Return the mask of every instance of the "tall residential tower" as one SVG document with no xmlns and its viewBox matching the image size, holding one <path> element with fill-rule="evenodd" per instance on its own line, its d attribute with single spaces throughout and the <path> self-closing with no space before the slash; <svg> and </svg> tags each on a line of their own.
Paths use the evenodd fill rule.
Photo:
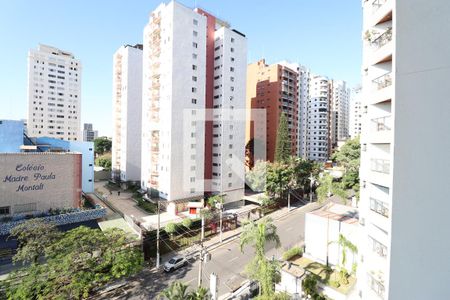
<svg viewBox="0 0 450 300">
<path fill-rule="evenodd" d="M 226 203 L 242 199 L 244 188 L 244 143 L 245 121 L 238 117 L 239 109 L 245 109 L 246 37 L 232 28 L 225 22 L 200 9 L 192 10 L 174 1 L 167 4 L 162 4 L 151 13 L 150 20 L 144 30 L 142 122 L 142 158 L 141 185 L 151 192 L 152 197 L 159 197 L 168 201 L 168 212 L 176 213 L 183 204 L 190 200 L 203 198 L 205 193 L 224 193 Z"/>
<path fill-rule="evenodd" d="M 392 300 L 407 299 L 450 299 L 450 258 L 450 219 L 448 215 L 450 208 L 449 160 L 450 142 L 450 87 L 448 83 L 450 76 L 450 41 L 446 38 L 450 33 L 450 2 L 446 0 L 425 1 L 421 0 L 402 0 L 372 1 L 364 0 L 363 4 L 364 24 L 362 99 L 364 105 L 360 178 L 361 182 L 360 205 L 361 236 L 359 246 L 358 280 L 361 299 L 388 299 Z"/>
<path fill-rule="evenodd" d="M 112 178 L 117 181 L 126 182 L 140 182 L 141 170 L 141 157 L 142 97 L 142 45 L 138 44 L 133 46 L 129 45 L 121 46 L 115 53 L 113 57 L 113 127 L 112 150 Z"/>
<path fill-rule="evenodd" d="M 81 73 L 82 67 L 80 62 L 72 53 L 49 46 L 40 44 L 37 49 L 31 49 L 28 54 L 28 135 L 37 137 L 44 136 L 67 140 L 81 141 L 82 137 L 81 130 Z"/>
</svg>

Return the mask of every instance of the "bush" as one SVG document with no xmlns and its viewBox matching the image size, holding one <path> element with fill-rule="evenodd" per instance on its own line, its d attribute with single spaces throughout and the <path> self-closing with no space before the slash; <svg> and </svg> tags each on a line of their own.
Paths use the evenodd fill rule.
<svg viewBox="0 0 450 300">
<path fill-rule="evenodd" d="M 143 209 L 147 212 L 152 214 L 156 213 L 157 208 L 155 204 L 151 203 L 146 201 L 141 198 L 138 198 L 137 201 L 138 206 Z"/>
<path fill-rule="evenodd" d="M 189 218 L 185 218 L 184 220 L 183 218 L 182 225 L 188 229 L 190 229 L 193 223 L 191 219 Z"/>
<path fill-rule="evenodd" d="M 301 256 L 302 254 L 302 249 L 299 247 L 293 247 L 282 254 L 282 259 L 286 261 L 296 256 Z"/>
<path fill-rule="evenodd" d="M 170 222 L 172 223 L 168 223 L 165 227 L 165 231 L 170 235 L 173 236 L 174 233 L 177 232 L 177 224 Z"/>
</svg>

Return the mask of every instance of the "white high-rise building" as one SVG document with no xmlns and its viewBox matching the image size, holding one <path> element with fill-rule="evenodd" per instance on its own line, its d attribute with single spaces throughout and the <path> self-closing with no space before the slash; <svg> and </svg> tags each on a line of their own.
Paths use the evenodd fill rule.
<svg viewBox="0 0 450 300">
<path fill-rule="evenodd" d="M 347 140 L 349 136 L 349 109 L 350 91 L 347 87 L 345 81 L 339 80 L 331 80 L 330 83 L 330 126 L 331 144 L 334 149 L 337 145 L 338 147 L 338 143 L 343 142 Z"/>
<path fill-rule="evenodd" d="M 305 148 L 303 155 L 306 159 L 317 161 L 325 161 L 329 158 L 330 148 L 330 94 L 329 89 L 330 83 L 328 78 L 323 76 L 311 76 L 309 87 L 309 99 L 306 99 L 306 105 L 304 105 L 303 110 L 301 123 L 304 124 L 302 129 L 306 131 L 302 132 Z"/>
<path fill-rule="evenodd" d="M 112 179 L 123 182 L 140 182 L 141 172 L 141 132 L 142 124 L 141 120 L 142 116 L 142 45 L 138 44 L 133 46 L 129 45 L 121 46 L 115 53 L 113 57 L 113 125 L 112 152 Z"/>
<path fill-rule="evenodd" d="M 370 1 L 364 0 L 363 5 L 363 76 L 362 80 L 363 128 L 361 136 L 360 207 L 361 236 L 359 245 L 358 280 L 360 299 L 388 299 L 392 300 L 450 299 L 450 258 L 450 219 L 448 215 L 450 208 L 449 160 L 450 142 L 450 108 L 448 79 L 450 75 L 450 41 L 446 38 L 450 33 L 450 2 L 446 0 L 427 1 L 419 0 L 404 0 Z"/>
<path fill-rule="evenodd" d="M 192 10 L 174 1 L 167 4 L 162 4 L 151 13 L 150 20 L 144 31 L 143 74 L 142 135 L 142 158 L 141 185 L 151 191 L 153 196 L 168 200 L 167 210 L 175 214 L 178 210 L 177 204 L 183 206 L 186 201 L 203 198 L 205 192 L 223 193 L 227 202 L 241 200 L 244 190 L 245 120 L 241 121 L 230 112 L 245 108 L 246 52 L 246 38 L 239 32 L 230 28 L 228 24 L 199 9 Z"/>
<path fill-rule="evenodd" d="M 31 49 L 28 54 L 28 135 L 36 137 L 45 136 L 59 139 L 81 141 L 82 137 L 81 132 L 81 74 L 82 68 L 81 63 L 72 53 L 53 47 L 40 44 L 37 49 Z"/>
<path fill-rule="evenodd" d="M 353 89 L 351 92 L 350 101 L 349 132 L 350 137 L 353 138 L 360 136 L 362 128 L 362 112 L 363 112 L 362 108 L 361 88 L 360 87 Z"/>
</svg>

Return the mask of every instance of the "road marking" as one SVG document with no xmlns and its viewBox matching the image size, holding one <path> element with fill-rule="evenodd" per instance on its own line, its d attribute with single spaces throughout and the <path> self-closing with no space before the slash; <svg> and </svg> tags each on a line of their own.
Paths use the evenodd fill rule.
<svg viewBox="0 0 450 300">
<path fill-rule="evenodd" d="M 240 257 L 235 257 L 232 259 L 228 261 L 231 262 L 238 259 Z"/>
</svg>

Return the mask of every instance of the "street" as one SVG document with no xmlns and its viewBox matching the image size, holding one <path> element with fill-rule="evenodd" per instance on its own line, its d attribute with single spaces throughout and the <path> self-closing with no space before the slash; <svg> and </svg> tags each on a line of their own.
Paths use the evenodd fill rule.
<svg viewBox="0 0 450 300">
<path fill-rule="evenodd" d="M 198 283 L 198 269 L 199 261 L 195 260 L 187 265 L 171 273 L 164 273 L 163 271 L 149 270 L 145 270 L 136 276 L 130 279 L 121 287 L 97 297 L 94 299 L 154 299 L 158 294 L 162 290 L 174 281 L 180 281 L 190 285 L 191 288 L 196 288 Z M 236 289 L 245 279 L 244 272 L 246 264 L 249 263 L 254 256 L 254 250 L 250 245 L 243 248 L 243 254 L 240 250 L 239 243 L 239 237 L 211 251 L 211 261 L 207 262 L 203 269 L 203 286 L 209 287 L 209 275 L 213 272 L 217 274 L 219 279 L 219 295 L 223 295 Z M 304 228 L 305 212 L 313 210 L 317 208 L 316 203 L 309 205 L 293 210 L 289 214 L 278 219 L 274 220 L 281 243 L 281 247 L 276 249 L 274 243 L 268 244 L 266 248 L 267 257 L 281 258 L 283 252 L 293 246 L 301 244 L 304 238 Z"/>
</svg>

